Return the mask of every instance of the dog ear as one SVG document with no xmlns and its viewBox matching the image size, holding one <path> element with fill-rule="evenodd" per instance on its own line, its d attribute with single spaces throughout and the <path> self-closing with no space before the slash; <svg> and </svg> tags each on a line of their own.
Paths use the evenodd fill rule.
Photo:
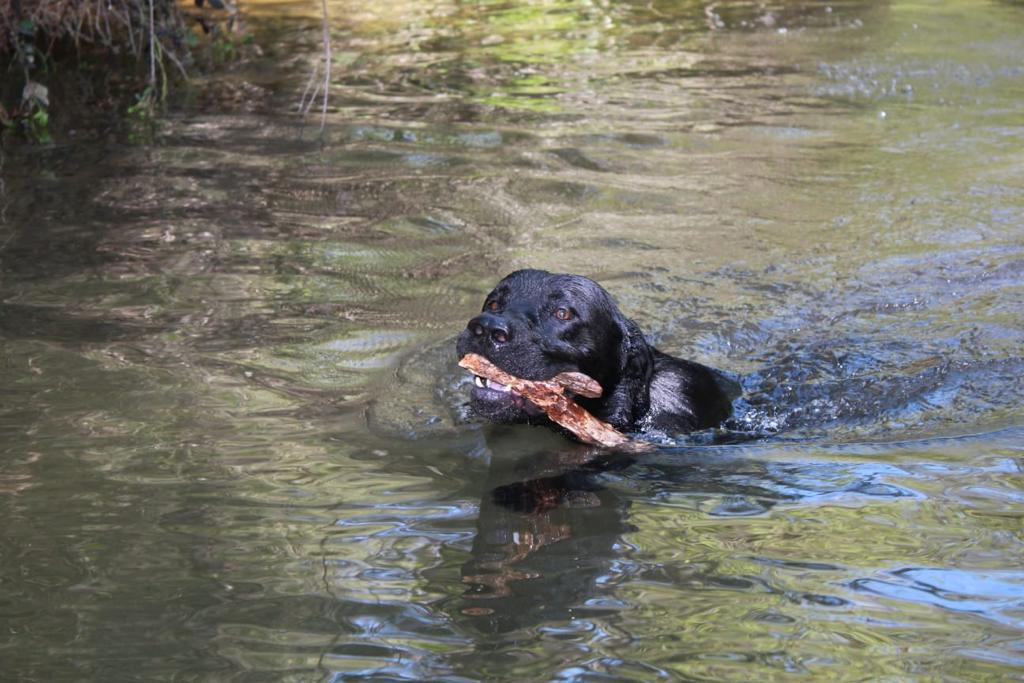
<svg viewBox="0 0 1024 683">
<path fill-rule="evenodd" d="M 615 336 L 620 337 L 616 346 L 617 352 L 616 367 L 610 367 L 604 374 L 615 379 L 606 381 L 607 393 L 591 402 L 581 398 L 580 403 L 594 411 L 597 416 L 623 431 L 635 430 L 639 422 L 649 409 L 651 379 L 654 371 L 654 355 L 641 330 L 634 322 L 616 311 L 611 323 L 615 326 Z"/>
<path fill-rule="evenodd" d="M 623 380 L 645 386 L 649 385 L 654 368 L 654 360 L 652 350 L 639 326 L 631 320 L 620 314 L 618 322 L 622 333 L 622 350 L 623 355 L 620 374 Z"/>
</svg>

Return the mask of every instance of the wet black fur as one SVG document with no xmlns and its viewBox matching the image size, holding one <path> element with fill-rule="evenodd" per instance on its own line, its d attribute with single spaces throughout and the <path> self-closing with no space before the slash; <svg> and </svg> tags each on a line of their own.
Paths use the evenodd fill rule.
<svg viewBox="0 0 1024 683">
<path fill-rule="evenodd" d="M 563 371 L 580 371 L 599 381 L 605 392 L 597 399 L 577 398 L 578 402 L 593 414 L 625 432 L 679 434 L 716 426 L 730 415 L 734 386 L 717 372 L 700 364 L 666 355 L 649 344 L 639 327 L 621 313 L 607 292 L 596 282 L 581 276 L 536 270 L 520 270 L 507 275 L 486 298 L 481 314 L 472 319 L 456 341 L 459 357 L 471 352 L 482 355 L 507 372 L 528 379 L 548 379 Z M 474 387 L 471 405 L 478 414 L 498 423 L 551 424 L 545 416 L 516 396 Z M 571 320 L 561 320 L 555 315 L 559 307 L 570 312 Z"/>
</svg>

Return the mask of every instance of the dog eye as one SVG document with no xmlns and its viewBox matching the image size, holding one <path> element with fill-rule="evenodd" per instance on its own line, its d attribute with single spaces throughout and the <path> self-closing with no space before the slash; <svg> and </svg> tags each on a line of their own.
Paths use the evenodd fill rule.
<svg viewBox="0 0 1024 683">
<path fill-rule="evenodd" d="M 557 319 L 564 321 L 572 320 L 574 316 L 571 310 L 564 308 L 557 308 L 554 314 Z"/>
<path fill-rule="evenodd" d="M 486 308 L 493 312 L 499 310 L 499 304 L 497 300 L 492 300 L 486 304 Z"/>
</svg>

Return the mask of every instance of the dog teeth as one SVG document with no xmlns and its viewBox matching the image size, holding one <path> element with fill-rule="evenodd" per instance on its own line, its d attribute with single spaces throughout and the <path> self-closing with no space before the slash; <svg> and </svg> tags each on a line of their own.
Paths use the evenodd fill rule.
<svg viewBox="0 0 1024 683">
<path fill-rule="evenodd" d="M 477 387 L 507 393 L 512 391 L 510 387 L 501 383 L 478 376 L 474 375 L 474 382 Z"/>
</svg>

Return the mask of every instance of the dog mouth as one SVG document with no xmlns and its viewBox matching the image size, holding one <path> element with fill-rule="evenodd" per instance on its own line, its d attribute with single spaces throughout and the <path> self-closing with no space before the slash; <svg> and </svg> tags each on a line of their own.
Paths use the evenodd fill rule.
<svg viewBox="0 0 1024 683">
<path fill-rule="evenodd" d="M 474 401 L 479 407 L 497 408 L 503 406 L 524 412 L 531 417 L 537 417 L 545 413 L 521 394 L 505 384 L 474 374 L 473 379 L 474 386 L 471 394 Z"/>
<path fill-rule="evenodd" d="M 493 380 L 474 374 L 473 379 L 474 387 L 472 393 L 473 397 L 479 400 L 483 400 L 489 402 L 507 402 L 523 408 L 523 404 L 530 405 L 526 398 L 509 386 Z"/>
<path fill-rule="evenodd" d="M 515 393 L 511 387 L 478 375 L 474 375 L 474 385 L 479 388 L 502 393 Z"/>
<path fill-rule="evenodd" d="M 489 389 L 493 391 L 500 391 L 503 393 L 512 393 L 512 388 L 494 380 L 489 380 L 485 377 L 481 377 L 478 375 L 473 375 L 473 384 L 482 389 Z"/>
</svg>

